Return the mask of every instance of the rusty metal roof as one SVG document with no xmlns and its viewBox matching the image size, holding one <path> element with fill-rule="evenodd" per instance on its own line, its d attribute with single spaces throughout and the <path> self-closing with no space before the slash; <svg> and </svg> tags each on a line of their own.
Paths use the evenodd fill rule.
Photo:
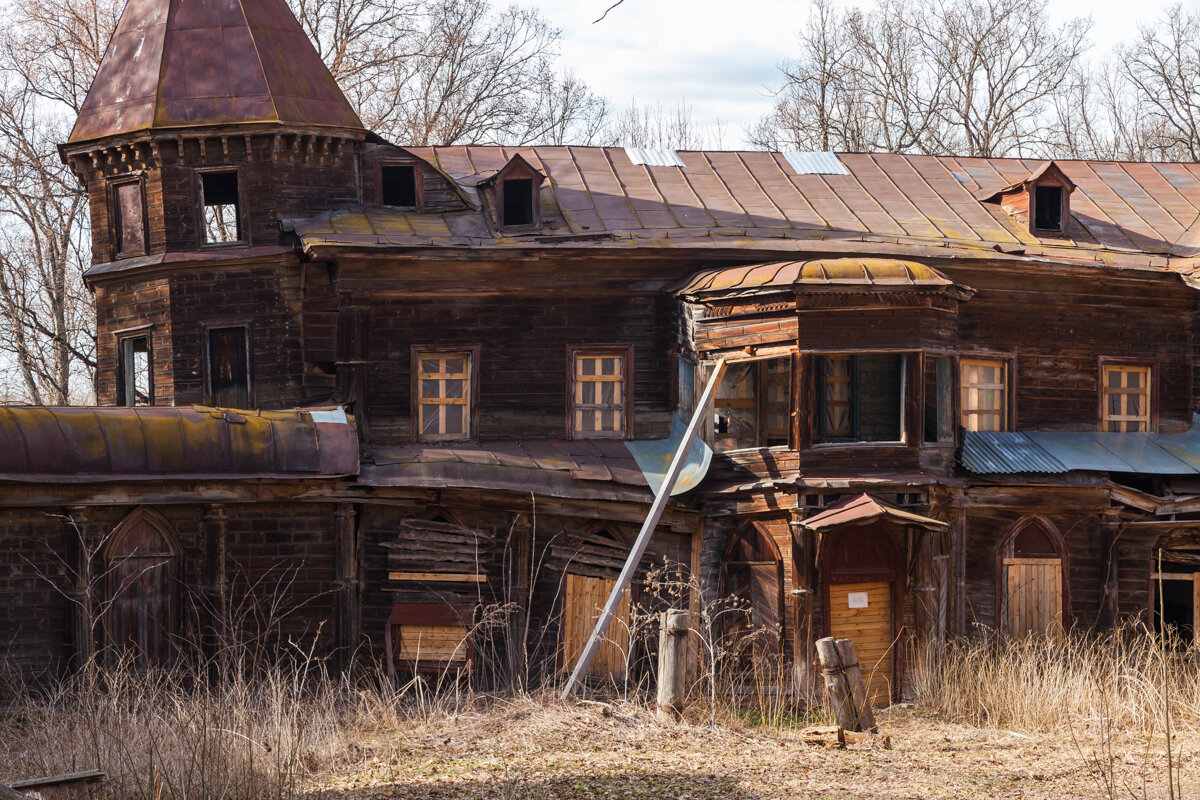
<svg viewBox="0 0 1200 800">
<path fill-rule="evenodd" d="M 414 443 L 373 449 L 362 467 L 357 483 L 367 486 L 466 488 L 519 492 L 578 499 L 650 501 L 652 495 L 646 478 L 622 440 L 525 440 L 519 441 L 478 443 L 466 442 Z"/>
<path fill-rule="evenodd" d="M 1161 475 L 1186 475 L 1200 473 L 1200 431 L 1194 418 L 1192 429 L 1180 434 L 1034 431 L 1024 433 L 1002 432 L 965 432 L 959 461 L 966 470 L 977 474 L 1014 474 L 1029 473 L 1052 474 L 1073 471 L 1109 472 Z"/>
<path fill-rule="evenodd" d="M 1153 270 L 1171 269 L 1170 259 L 1200 255 L 1200 164 L 1054 161 L 1076 187 L 1071 196 L 1071 218 L 1066 236 L 1032 235 L 1026 222 L 1012 217 L 997 204 L 979 201 L 975 193 L 994 191 L 1028 179 L 1044 161 L 889 154 L 836 154 L 847 174 L 799 173 L 781 152 L 679 151 L 684 167 L 634 164 L 624 148 L 558 146 L 514 148 L 493 145 L 410 148 L 457 181 L 499 169 L 517 152 L 548 177 L 541 190 L 542 232 L 516 236 L 495 234 L 479 210 L 445 213 L 404 212 L 362 207 L 326 212 L 295 227 L 306 249 L 433 246 L 518 248 L 551 244 L 614 248 L 654 246 L 778 252 L 870 253 L 905 258 L 1024 257 Z"/>
<path fill-rule="evenodd" d="M 359 450 L 355 425 L 340 410 L 240 411 L 199 407 L 0 407 L 0 451 L 5 454 L 0 470 L 0 481 L 81 483 L 138 480 L 272 478 L 325 478 L 358 474 Z"/>
<path fill-rule="evenodd" d="M 328 127 L 359 130 L 362 125 L 284 0 L 129 0 L 107 49 L 68 141 L 75 142 L 145 130 L 256 123 Z"/>
<path fill-rule="evenodd" d="M 864 493 L 840 501 L 828 507 L 823 511 L 803 521 L 804 527 L 815 532 L 821 532 L 842 526 L 852 526 L 868 524 L 877 520 L 884 519 L 901 524 L 914 525 L 936 530 L 948 527 L 947 523 L 899 509 L 882 502 L 868 494 Z"/>
<path fill-rule="evenodd" d="M 675 292 L 681 296 L 690 297 L 718 294 L 725 296 L 750 294 L 791 289 L 810 291 L 851 291 L 856 289 L 872 291 L 940 291 L 954 289 L 964 296 L 972 291 L 955 283 L 937 270 L 918 262 L 883 258 L 837 258 L 763 263 L 702 271 L 690 277 Z"/>
</svg>

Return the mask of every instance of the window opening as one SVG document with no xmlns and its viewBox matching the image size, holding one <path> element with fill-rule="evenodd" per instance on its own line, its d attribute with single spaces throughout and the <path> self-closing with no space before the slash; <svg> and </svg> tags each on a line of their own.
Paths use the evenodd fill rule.
<svg viewBox="0 0 1200 800">
<path fill-rule="evenodd" d="M 775 358 L 729 364 L 717 390 L 714 406 L 714 450 L 721 451 L 759 447 L 786 446 L 789 442 L 791 365 L 788 357 Z"/>
<path fill-rule="evenodd" d="M 502 207 L 501 226 L 508 227 L 533 225 L 535 221 L 533 208 L 534 198 L 534 180 L 527 178 L 521 179 L 514 178 L 505 180 L 501 185 Z"/>
<path fill-rule="evenodd" d="M 120 340 L 120 387 L 121 403 L 126 406 L 150 405 L 153 401 L 149 346 L 149 337 L 145 335 L 124 338 Z"/>
<path fill-rule="evenodd" d="M 818 411 L 815 438 L 821 442 L 886 441 L 902 441 L 905 354 L 874 353 L 870 354 L 818 356 L 817 360 L 816 403 Z"/>
<path fill-rule="evenodd" d="M 419 439 L 426 441 L 465 439 L 470 438 L 471 366 L 471 355 L 465 352 L 439 353 L 418 353 L 418 383 Z"/>
<path fill-rule="evenodd" d="M 412 165 L 382 165 L 380 169 L 381 199 L 382 205 L 410 208 L 417 208 L 416 168 Z"/>
<path fill-rule="evenodd" d="M 117 185 L 114 190 L 114 206 L 116 242 L 116 252 L 123 255 L 145 253 L 145 234 L 141 182 L 131 182 Z"/>
<path fill-rule="evenodd" d="M 247 330 L 245 326 L 209 328 L 207 333 L 209 366 L 209 394 L 212 404 L 217 407 L 246 409 L 249 405 L 249 367 Z"/>
<path fill-rule="evenodd" d="M 1059 186 L 1035 186 L 1035 214 L 1034 227 L 1039 230 L 1062 231 L 1062 197 L 1063 189 Z"/>
<path fill-rule="evenodd" d="M 677 361 L 677 412 L 682 419 L 686 421 L 690 419 L 695 409 L 695 398 L 696 364 L 680 357 Z"/>
<path fill-rule="evenodd" d="M 1150 404 L 1151 370 L 1150 366 L 1104 365 L 1102 369 L 1102 409 L 1101 430 L 1108 432 L 1150 432 Z"/>
<path fill-rule="evenodd" d="M 1008 389 L 1007 362 L 1000 360 L 963 359 L 961 363 L 962 379 L 961 415 L 963 428 L 968 431 L 1006 431 L 1008 427 L 1008 408 L 1007 399 Z"/>
<path fill-rule="evenodd" d="M 625 357 L 619 354 L 576 353 L 574 357 L 573 429 L 575 438 L 623 437 L 626 429 L 626 406 Z"/>
<path fill-rule="evenodd" d="M 925 413 L 924 438 L 926 443 L 953 443 L 954 439 L 952 360 L 944 356 L 934 356 L 926 358 L 925 381 Z"/>
<path fill-rule="evenodd" d="M 202 180 L 204 239 L 205 243 L 225 243 L 241 241 L 240 208 L 237 172 L 202 173 Z"/>
</svg>

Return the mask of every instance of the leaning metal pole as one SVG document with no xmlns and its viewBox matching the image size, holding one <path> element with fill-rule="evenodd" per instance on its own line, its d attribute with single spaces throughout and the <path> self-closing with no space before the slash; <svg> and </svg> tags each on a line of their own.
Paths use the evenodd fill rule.
<svg viewBox="0 0 1200 800">
<path fill-rule="evenodd" d="M 703 422 L 709 416 L 709 404 L 725 370 L 725 362 L 722 358 L 717 363 L 693 414 L 631 551 L 590 637 L 562 692 L 563 700 L 569 696 L 579 679 L 590 667 L 602 640 L 605 635 L 623 595 L 634 575 L 686 463 L 693 441 Z"/>
</svg>

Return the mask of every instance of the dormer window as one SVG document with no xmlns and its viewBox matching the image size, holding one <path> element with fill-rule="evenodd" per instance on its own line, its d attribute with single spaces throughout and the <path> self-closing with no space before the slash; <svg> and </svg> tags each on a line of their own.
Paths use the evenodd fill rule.
<svg viewBox="0 0 1200 800">
<path fill-rule="evenodd" d="M 380 165 L 378 174 L 379 202 L 383 205 L 401 208 L 414 209 L 418 208 L 417 168 L 412 164 L 394 164 L 384 163 Z"/>
<path fill-rule="evenodd" d="M 1070 217 L 1069 197 L 1076 186 L 1055 162 L 1048 161 L 1029 175 L 1000 189 L 982 189 L 975 196 L 982 202 L 998 203 L 1009 215 L 1027 225 L 1030 232 L 1036 236 L 1055 235 L 1066 236 Z"/>
<path fill-rule="evenodd" d="M 512 178 L 504 181 L 500 186 L 501 206 L 501 227 L 533 226 L 535 218 L 533 206 L 533 180 L 528 178 Z"/>
<path fill-rule="evenodd" d="M 204 243 L 209 244 L 233 243 L 243 241 L 240 214 L 240 203 L 238 173 L 234 171 L 201 173 L 201 184 L 202 219 Z"/>
<path fill-rule="evenodd" d="M 1061 232 L 1063 228 L 1062 206 L 1063 202 L 1063 187 L 1056 185 L 1039 185 L 1034 187 L 1033 198 L 1033 208 L 1034 226 L 1035 230 Z"/>
<path fill-rule="evenodd" d="M 490 188 L 486 195 L 491 204 L 496 226 L 505 232 L 518 232 L 538 229 L 541 224 L 539 194 L 545 176 L 533 167 L 521 155 L 514 155 L 503 168 L 481 182 L 481 187 Z"/>
</svg>

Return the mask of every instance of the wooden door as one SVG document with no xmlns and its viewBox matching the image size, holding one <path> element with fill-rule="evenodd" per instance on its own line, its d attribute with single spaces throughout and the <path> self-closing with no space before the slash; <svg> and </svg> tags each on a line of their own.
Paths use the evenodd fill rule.
<svg viewBox="0 0 1200 800">
<path fill-rule="evenodd" d="M 108 553 L 110 606 L 105 618 L 109 644 L 117 655 L 128 652 L 140 668 L 165 666 L 170 662 L 172 650 L 171 636 L 174 622 L 173 582 L 174 552 L 165 536 L 156 525 L 145 518 L 139 518 L 128 524 L 118 535 Z"/>
<path fill-rule="evenodd" d="M 573 670 L 617 581 L 567 573 L 565 581 L 561 636 L 560 640 L 561 664 L 564 671 L 569 672 Z M 587 674 L 596 677 L 610 677 L 616 680 L 624 680 L 629 647 L 630 593 L 627 589 Z"/>
<path fill-rule="evenodd" d="M 873 705 L 886 705 L 892 695 L 895 653 L 893 627 L 892 584 L 889 580 L 851 583 L 831 583 L 829 591 L 829 611 L 830 635 L 835 638 L 850 638 L 854 644 L 861 669 Z"/>
<path fill-rule="evenodd" d="M 1046 635 L 1058 635 L 1062 633 L 1062 561 L 1058 558 L 1013 558 L 1004 558 L 1004 584 L 1006 588 L 1006 629 L 1009 634 L 1018 636 L 1030 633 Z"/>
</svg>

